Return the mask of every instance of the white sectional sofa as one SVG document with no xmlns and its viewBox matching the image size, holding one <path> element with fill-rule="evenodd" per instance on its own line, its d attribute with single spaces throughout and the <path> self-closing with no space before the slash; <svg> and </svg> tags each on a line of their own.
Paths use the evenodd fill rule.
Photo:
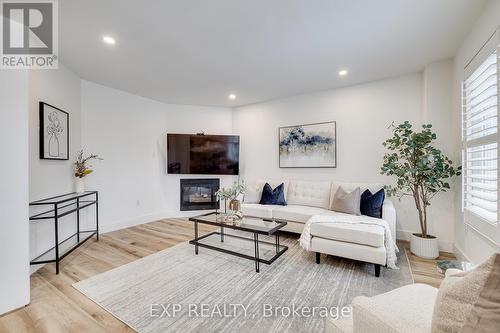
<svg viewBox="0 0 500 333">
<path fill-rule="evenodd" d="M 273 218 L 285 220 L 289 223 L 282 230 L 301 234 L 305 224 L 313 215 L 327 215 L 343 214 L 330 210 L 332 198 L 340 185 L 349 192 L 359 186 L 362 194 L 368 188 L 373 194 L 381 189 L 384 185 L 369 183 L 351 183 L 331 181 L 267 180 L 259 180 L 249 187 L 243 201 L 242 210 L 244 215 L 265 218 Z M 386 250 L 384 244 L 384 230 L 382 226 L 363 224 L 330 223 L 332 224 L 312 224 L 310 232 L 312 237 L 311 242 L 311 250 L 316 252 L 316 260 L 320 264 L 320 253 L 373 263 L 375 264 L 375 275 L 379 276 L 381 265 L 386 266 Z M 270 205 L 259 205 L 263 185 L 267 182 L 274 188 L 283 182 L 285 189 L 286 206 Z M 387 223 L 395 240 L 396 214 L 392 201 L 385 199 L 382 211 L 382 217 Z"/>
</svg>

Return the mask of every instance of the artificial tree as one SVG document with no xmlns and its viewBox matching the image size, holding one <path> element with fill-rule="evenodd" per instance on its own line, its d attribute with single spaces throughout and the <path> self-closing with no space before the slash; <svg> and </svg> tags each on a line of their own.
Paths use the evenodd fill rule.
<svg viewBox="0 0 500 333">
<path fill-rule="evenodd" d="M 382 144 L 390 151 L 385 154 L 381 171 L 383 175 L 393 176 L 397 178 L 395 186 L 386 186 L 387 195 L 400 197 L 413 196 L 418 211 L 421 233 L 414 236 L 425 238 L 435 238 L 428 234 L 427 221 L 427 208 L 430 204 L 431 199 L 440 192 L 444 192 L 450 189 L 449 179 L 461 174 L 461 166 L 455 168 L 451 160 L 432 145 L 437 135 L 431 131 L 431 124 L 424 124 L 420 132 L 414 131 L 410 123 L 406 121 L 399 125 L 391 125 L 393 136 Z"/>
</svg>

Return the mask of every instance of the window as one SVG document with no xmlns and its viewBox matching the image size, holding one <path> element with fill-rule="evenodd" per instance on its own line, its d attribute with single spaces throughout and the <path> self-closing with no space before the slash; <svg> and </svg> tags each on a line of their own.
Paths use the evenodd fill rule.
<svg viewBox="0 0 500 333">
<path fill-rule="evenodd" d="M 497 194 L 498 190 L 498 162 L 497 158 L 498 146 L 498 120 L 497 55 L 496 50 L 463 82 L 463 138 L 465 142 L 464 180 L 465 187 L 464 196 L 465 200 L 464 208 L 491 223 L 496 223 L 498 214 Z"/>
<path fill-rule="evenodd" d="M 499 132 L 499 74 L 499 32 L 497 31 L 465 69 L 465 75 L 462 88 L 463 107 L 462 128 L 463 162 L 463 205 L 465 222 L 481 230 L 484 234 L 492 236 L 491 231 L 495 230 L 494 240 L 500 235 L 498 231 L 499 211 L 498 203 L 499 183 L 499 173 L 498 162 L 500 133 Z M 487 229 L 488 226 L 495 229 Z"/>
</svg>

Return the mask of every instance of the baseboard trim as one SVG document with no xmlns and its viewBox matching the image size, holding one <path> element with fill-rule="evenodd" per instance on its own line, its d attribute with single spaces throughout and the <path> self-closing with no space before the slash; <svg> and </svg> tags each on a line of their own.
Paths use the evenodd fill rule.
<svg viewBox="0 0 500 333">
<path fill-rule="evenodd" d="M 101 234 L 108 233 L 114 231 L 119 230 L 138 225 L 160 219 L 163 217 L 160 214 L 154 213 L 153 214 L 149 214 L 128 219 L 117 222 L 106 223 L 105 221 L 102 221 L 99 226 L 99 233 Z"/>
<path fill-rule="evenodd" d="M 455 244 L 453 244 L 454 253 L 458 260 L 464 261 L 471 262 L 470 258 L 466 255 L 464 251 L 461 249 Z"/>
<path fill-rule="evenodd" d="M 203 210 L 201 211 L 167 211 L 154 213 L 136 217 L 122 221 L 116 222 L 107 223 L 103 222 L 100 223 L 100 234 L 103 234 L 135 226 L 142 224 L 151 222 L 163 219 L 172 218 L 185 218 L 203 214 L 210 212 L 209 210 L 205 211 Z"/>
<path fill-rule="evenodd" d="M 454 246 L 453 242 L 445 241 L 441 240 L 438 238 L 439 249 L 441 252 L 445 252 L 454 253 Z M 397 231 L 397 239 L 400 240 L 410 241 L 411 235 L 411 234 L 415 232 L 416 231 L 398 230 Z"/>
<path fill-rule="evenodd" d="M 0 319 L 9 315 L 15 312 L 23 309 L 30 305 L 30 303 L 28 303 L 26 304 L 21 306 L 0 314 Z"/>
</svg>

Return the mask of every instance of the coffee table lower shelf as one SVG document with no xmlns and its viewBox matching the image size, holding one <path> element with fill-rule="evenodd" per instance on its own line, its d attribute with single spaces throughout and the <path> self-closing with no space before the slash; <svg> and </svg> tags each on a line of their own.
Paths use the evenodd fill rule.
<svg viewBox="0 0 500 333">
<path fill-rule="evenodd" d="M 195 245 L 195 254 L 198 254 L 198 247 L 206 248 L 228 254 L 255 261 L 255 268 L 257 273 L 260 272 L 260 263 L 270 265 L 284 253 L 288 250 L 288 246 L 280 245 L 279 240 L 279 234 L 275 233 L 275 243 L 259 240 L 259 233 L 253 233 L 253 239 L 241 236 L 215 231 L 189 241 L 189 243 Z M 221 243 L 224 243 L 224 239 L 227 237 L 236 238 L 248 241 L 253 241 L 254 245 L 254 256 L 234 251 L 224 248 L 201 242 L 199 241 L 214 235 L 220 236 Z M 266 244 L 275 246 L 276 251 L 273 257 L 266 259 L 260 258 L 259 244 Z"/>
</svg>

